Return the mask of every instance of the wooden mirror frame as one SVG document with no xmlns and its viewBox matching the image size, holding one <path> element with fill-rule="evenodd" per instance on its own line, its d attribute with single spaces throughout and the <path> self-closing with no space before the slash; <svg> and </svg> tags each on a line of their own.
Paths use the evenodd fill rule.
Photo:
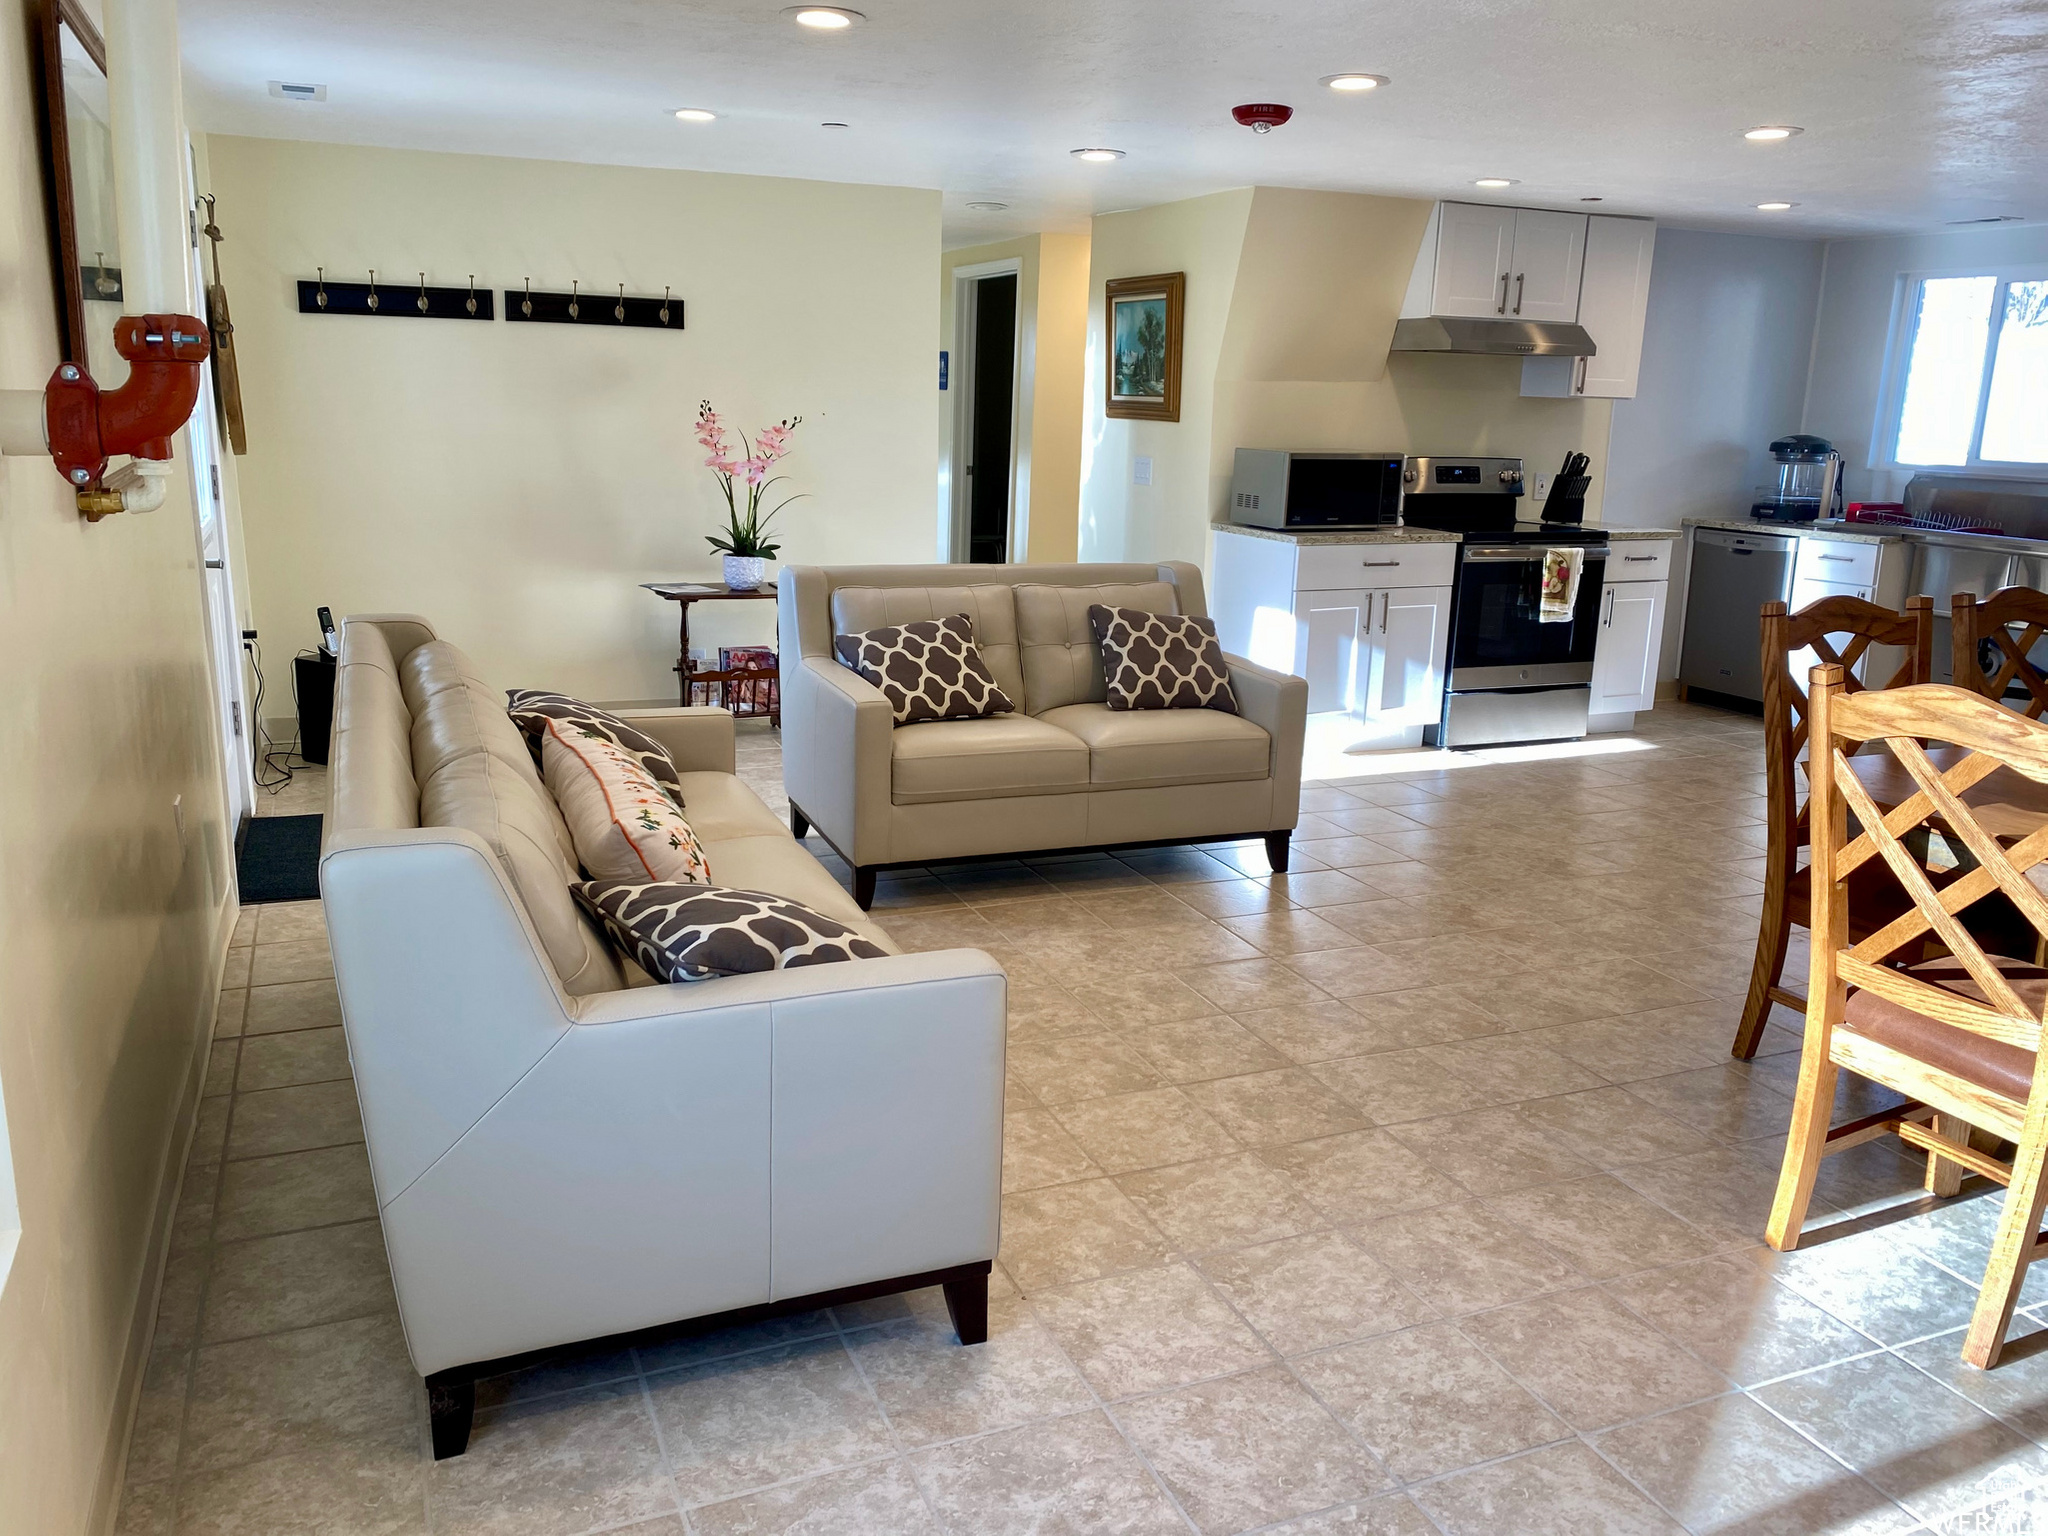
<svg viewBox="0 0 2048 1536">
<path fill-rule="evenodd" d="M 103 75 L 107 73 L 105 41 L 77 0 L 38 0 L 33 9 L 36 52 L 41 79 L 44 173 L 62 327 L 64 360 L 86 365 L 90 362 L 80 253 L 78 249 L 75 198 L 71 172 L 69 123 L 64 91 L 61 28 L 69 26 Z"/>
</svg>

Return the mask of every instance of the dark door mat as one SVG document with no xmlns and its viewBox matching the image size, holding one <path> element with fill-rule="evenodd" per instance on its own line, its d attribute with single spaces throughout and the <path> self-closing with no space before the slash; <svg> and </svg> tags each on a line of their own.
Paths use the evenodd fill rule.
<svg viewBox="0 0 2048 1536">
<path fill-rule="evenodd" d="M 318 866 L 322 836 L 322 815 L 306 815 L 251 818 L 238 857 L 237 873 L 240 901 L 244 905 L 319 899 Z"/>
</svg>

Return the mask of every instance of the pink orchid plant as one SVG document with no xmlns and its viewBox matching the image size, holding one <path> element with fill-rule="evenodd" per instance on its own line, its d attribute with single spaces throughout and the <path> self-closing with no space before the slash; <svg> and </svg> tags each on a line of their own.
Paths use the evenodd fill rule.
<svg viewBox="0 0 2048 1536">
<path fill-rule="evenodd" d="M 730 445 L 727 428 L 708 400 L 701 402 L 697 422 L 697 441 L 707 452 L 705 463 L 717 476 L 728 507 L 729 523 L 724 535 L 706 536 L 712 548 L 734 556 L 773 558 L 780 547 L 768 538 L 769 523 L 778 512 L 802 495 L 788 496 L 764 513 L 761 506 L 768 489 L 787 477 L 769 472 L 789 451 L 789 437 L 803 418 L 794 416 L 762 429 L 751 441 L 739 430 L 741 452 L 736 456 Z"/>
</svg>

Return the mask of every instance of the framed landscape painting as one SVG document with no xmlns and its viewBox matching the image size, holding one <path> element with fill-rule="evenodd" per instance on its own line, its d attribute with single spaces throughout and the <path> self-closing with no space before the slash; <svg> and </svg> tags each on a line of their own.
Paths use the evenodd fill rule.
<svg viewBox="0 0 2048 1536">
<path fill-rule="evenodd" d="M 1175 273 L 1111 280 L 1105 284 L 1105 331 L 1107 340 L 1106 415 L 1112 418 L 1179 421 L 1185 274 Z"/>
</svg>

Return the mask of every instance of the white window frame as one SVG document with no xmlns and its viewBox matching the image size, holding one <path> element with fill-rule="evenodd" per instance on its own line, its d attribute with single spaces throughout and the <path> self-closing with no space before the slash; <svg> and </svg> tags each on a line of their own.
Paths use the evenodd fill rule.
<svg viewBox="0 0 2048 1536">
<path fill-rule="evenodd" d="M 1999 479 L 2048 481 L 2048 462 L 1985 460 L 1979 457 L 1985 416 L 2003 326 L 2007 291 L 2012 283 L 2048 279 L 2048 264 L 2031 263 L 2008 267 L 1976 265 L 1903 273 L 1897 283 L 1883 386 L 1880 391 L 1880 414 L 1870 441 L 1879 446 L 1871 467 L 1906 473 L 1942 473 Z M 1910 356 L 1923 284 L 1931 279 L 1995 277 L 1990 325 L 1968 455 L 1963 465 L 1924 464 L 1902 461 L 1896 456 Z"/>
<path fill-rule="evenodd" d="M 21 1227 L 12 1167 L 12 1155 L 7 1126 L 4 1097 L 0 1097 L 0 1292 L 4 1292 L 21 1236 Z"/>
</svg>

